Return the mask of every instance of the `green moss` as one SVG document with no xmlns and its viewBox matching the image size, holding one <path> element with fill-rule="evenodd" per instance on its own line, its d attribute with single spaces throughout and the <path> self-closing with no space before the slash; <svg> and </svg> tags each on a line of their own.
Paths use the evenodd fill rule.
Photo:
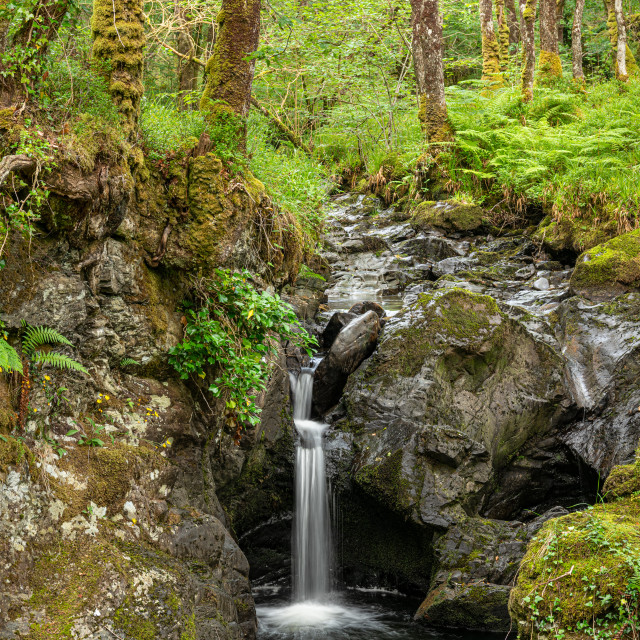
<svg viewBox="0 0 640 640">
<path fill-rule="evenodd" d="M 538 66 L 538 81 L 542 83 L 562 77 L 562 66 L 560 57 L 557 52 L 545 51 L 540 51 Z"/>
<path fill-rule="evenodd" d="M 425 230 L 436 228 L 449 232 L 475 232 L 481 230 L 486 224 L 484 211 L 476 205 L 470 204 L 447 202 L 436 203 L 432 202 L 422 202 L 415 209 L 410 222 L 414 227 Z"/>
<path fill-rule="evenodd" d="M 442 292 L 437 292 L 431 295 L 421 294 L 407 313 L 422 311 L 420 321 L 398 331 L 393 340 L 399 350 L 398 356 L 386 366 L 381 367 L 382 373 L 398 374 L 407 377 L 416 375 L 420 370 L 427 356 L 441 345 L 465 342 L 470 350 L 484 342 L 502 321 L 502 315 L 495 300 L 489 296 L 475 294 L 463 289 L 453 288 Z"/>
<path fill-rule="evenodd" d="M 384 458 L 381 462 L 364 466 L 356 473 L 355 478 L 357 484 L 374 499 L 393 511 L 401 513 L 406 511 L 411 507 L 410 490 L 410 484 L 402 474 L 402 462 L 403 454 L 402 450 L 398 450 Z"/>
<path fill-rule="evenodd" d="M 640 500 L 636 497 L 620 499 L 610 504 L 600 505 L 547 522 L 531 542 L 522 561 L 516 585 L 511 595 L 509 606 L 512 618 L 518 625 L 518 632 L 529 637 L 545 636 L 549 628 L 571 630 L 584 623 L 589 629 L 602 625 L 609 628 L 616 623 L 616 614 L 621 601 L 627 593 L 629 581 L 634 574 L 634 564 L 640 556 L 640 529 L 637 525 L 640 514 Z M 603 617 L 608 614 L 613 614 L 610 620 Z"/>
<path fill-rule="evenodd" d="M 637 289 L 640 285 L 640 230 L 636 230 L 610 240 L 587 251 L 579 258 L 571 280 L 571 287 L 589 297 L 605 295 L 614 295 L 630 289 Z"/>
<path fill-rule="evenodd" d="M 534 234 L 533 239 L 540 243 L 553 252 L 571 251 L 580 253 L 606 241 L 615 236 L 617 232 L 617 222 L 604 216 L 599 218 L 562 216 L 555 220 L 548 217 L 543 220 Z"/>
<path fill-rule="evenodd" d="M 607 501 L 611 501 L 640 492 L 640 462 L 636 461 L 634 464 L 615 467 L 608 476 L 602 490 L 602 493 Z"/>
<path fill-rule="evenodd" d="M 28 448 L 21 442 L 10 436 L 3 436 L 0 440 L 0 473 L 4 474 L 8 472 L 8 467 L 13 467 L 21 464 L 26 460 L 32 460 L 33 456 Z"/>
</svg>

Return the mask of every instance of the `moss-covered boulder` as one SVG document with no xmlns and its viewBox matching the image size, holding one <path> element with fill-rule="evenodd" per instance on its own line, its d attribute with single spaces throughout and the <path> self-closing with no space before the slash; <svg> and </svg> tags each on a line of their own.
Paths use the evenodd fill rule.
<svg viewBox="0 0 640 640">
<path fill-rule="evenodd" d="M 640 230 L 636 230 L 614 238 L 583 253 L 578 260 L 571 281 L 571 287 L 574 292 L 595 301 L 607 300 L 630 290 L 637 290 L 640 286 Z"/>
<path fill-rule="evenodd" d="M 617 222 L 604 216 L 598 219 L 565 216 L 553 218 L 547 215 L 539 225 L 533 236 L 534 240 L 542 245 L 550 252 L 555 255 L 561 256 L 565 254 L 578 254 L 610 239 L 617 234 Z"/>
<path fill-rule="evenodd" d="M 637 461 L 633 464 L 616 466 L 611 472 L 607 478 L 603 487 L 602 492 L 605 499 L 610 502 L 620 498 L 629 496 L 640 493 L 640 462 Z"/>
<path fill-rule="evenodd" d="M 477 205 L 444 200 L 436 202 L 427 201 L 420 203 L 415 209 L 410 223 L 416 228 L 423 230 L 435 229 L 450 233 L 454 232 L 471 233 L 482 232 L 488 225 L 487 216 L 483 209 Z"/>
<path fill-rule="evenodd" d="M 562 360 L 549 346 L 534 339 L 525 328 L 502 312 L 493 298 L 453 288 L 420 295 L 415 303 L 387 322 L 377 351 L 350 378 L 343 395 L 347 417 L 339 426 L 356 433 L 357 451 L 352 477 L 362 490 L 388 508 L 425 525 L 447 526 L 474 510 L 494 469 L 502 468 L 527 440 L 547 434 L 563 413 Z"/>
<path fill-rule="evenodd" d="M 638 573 L 637 564 L 640 554 L 640 500 L 636 494 L 602 504 L 548 522 L 531 542 L 521 564 L 517 581 L 510 598 L 509 607 L 514 626 L 521 636 L 534 638 L 563 637 L 584 637 L 596 633 L 614 637 L 621 635 L 630 617 L 637 608 L 638 590 L 630 582 Z"/>
</svg>

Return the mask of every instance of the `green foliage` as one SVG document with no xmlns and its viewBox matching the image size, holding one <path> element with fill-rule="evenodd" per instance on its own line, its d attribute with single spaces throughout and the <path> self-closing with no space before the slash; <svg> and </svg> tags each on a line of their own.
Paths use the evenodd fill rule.
<svg viewBox="0 0 640 640">
<path fill-rule="evenodd" d="M 187 319 L 184 342 L 170 350 L 170 362 L 183 379 L 206 379 L 208 375 L 215 377 L 207 388 L 215 398 L 225 398 L 228 414 L 239 426 L 258 423 L 261 409 L 255 405 L 256 396 L 265 388 L 270 370 L 270 358 L 277 353 L 277 336 L 307 349 L 316 342 L 299 324 L 292 309 L 275 294 L 260 292 L 250 282 L 251 275 L 245 271 L 239 273 L 218 269 L 212 278 L 200 284 L 197 290 L 198 306 L 187 306 L 185 314 Z"/>
<path fill-rule="evenodd" d="M 16 350 L 8 343 L 4 337 L 0 337 L 0 372 L 10 373 L 15 372 L 22 373 L 23 369 L 21 360 Z"/>
<path fill-rule="evenodd" d="M 455 145 L 445 156 L 447 171 L 458 188 L 472 194 L 479 201 L 491 195 L 529 202 L 548 202 L 563 216 L 604 215 L 611 218 L 633 220 L 640 205 L 640 176 L 635 169 L 640 161 L 640 134 L 637 124 L 640 114 L 640 86 L 633 82 L 622 95 L 617 82 L 608 82 L 591 88 L 586 95 L 559 89 L 537 89 L 533 101 L 523 105 L 516 87 L 494 92 L 491 96 L 458 87 L 449 90 L 449 112 L 456 131 Z"/>
<path fill-rule="evenodd" d="M 331 185 L 326 168 L 319 161 L 296 149 L 288 142 L 273 138 L 273 133 L 267 120 L 259 113 L 251 112 L 249 120 L 248 149 L 250 160 L 249 166 L 253 174 L 267 186 L 267 190 L 279 206 L 293 214 L 298 220 L 306 234 L 313 239 L 317 239 L 323 220 L 320 207 L 326 201 Z"/>
<path fill-rule="evenodd" d="M 134 359 L 129 357 L 126 357 L 121 360 L 120 365 L 122 367 L 140 365 L 140 362 Z"/>
<path fill-rule="evenodd" d="M 36 364 L 53 366 L 55 368 L 73 370 L 88 373 L 86 369 L 79 363 L 66 355 L 51 351 L 42 351 L 43 347 L 47 346 L 66 345 L 71 346 L 71 342 L 61 334 L 55 330 L 49 327 L 29 325 L 23 321 L 24 332 L 22 338 L 22 351 L 24 355 Z"/>
<path fill-rule="evenodd" d="M 175 105 L 173 95 L 159 95 L 153 98 L 143 98 L 140 123 L 145 144 L 148 150 L 158 157 L 177 151 L 184 147 L 185 143 L 194 143 L 206 129 L 206 125 L 203 115 L 198 111 L 179 111 Z"/>
</svg>

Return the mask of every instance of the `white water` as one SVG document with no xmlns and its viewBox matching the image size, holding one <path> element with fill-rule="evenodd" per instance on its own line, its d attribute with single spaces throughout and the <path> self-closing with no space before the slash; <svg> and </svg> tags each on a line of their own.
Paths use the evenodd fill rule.
<svg viewBox="0 0 640 640">
<path fill-rule="evenodd" d="M 295 484 L 294 541 L 293 555 L 294 569 L 294 597 L 297 602 L 318 601 L 325 600 L 331 589 L 331 532 L 323 437 L 328 425 L 310 421 L 313 380 L 313 370 L 303 370 L 298 377 L 294 389 L 294 422 L 299 435 L 299 441 L 296 451 Z"/>
</svg>

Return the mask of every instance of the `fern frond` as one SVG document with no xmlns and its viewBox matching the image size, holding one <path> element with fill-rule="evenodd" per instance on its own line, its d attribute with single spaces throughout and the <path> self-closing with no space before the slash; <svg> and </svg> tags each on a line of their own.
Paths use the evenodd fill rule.
<svg viewBox="0 0 640 640">
<path fill-rule="evenodd" d="M 6 372 L 10 373 L 16 371 L 22 374 L 23 372 L 22 363 L 18 353 L 7 341 L 0 337 L 0 371 Z"/>
<path fill-rule="evenodd" d="M 33 356 L 33 361 L 39 364 L 50 365 L 59 369 L 65 369 L 83 372 L 84 374 L 89 372 L 79 363 L 73 359 L 65 355 L 54 352 L 50 352 L 46 353 L 42 352 L 36 352 Z"/>
<path fill-rule="evenodd" d="M 61 334 L 52 328 L 43 326 L 35 326 L 27 325 L 22 341 L 22 350 L 25 355 L 32 355 L 36 349 L 47 344 L 53 345 L 58 344 L 67 345 L 71 345 L 71 342 Z"/>
<path fill-rule="evenodd" d="M 139 364 L 141 363 L 134 359 L 128 357 L 121 359 L 120 365 L 121 367 L 125 367 L 131 365 L 141 365 Z"/>
</svg>

